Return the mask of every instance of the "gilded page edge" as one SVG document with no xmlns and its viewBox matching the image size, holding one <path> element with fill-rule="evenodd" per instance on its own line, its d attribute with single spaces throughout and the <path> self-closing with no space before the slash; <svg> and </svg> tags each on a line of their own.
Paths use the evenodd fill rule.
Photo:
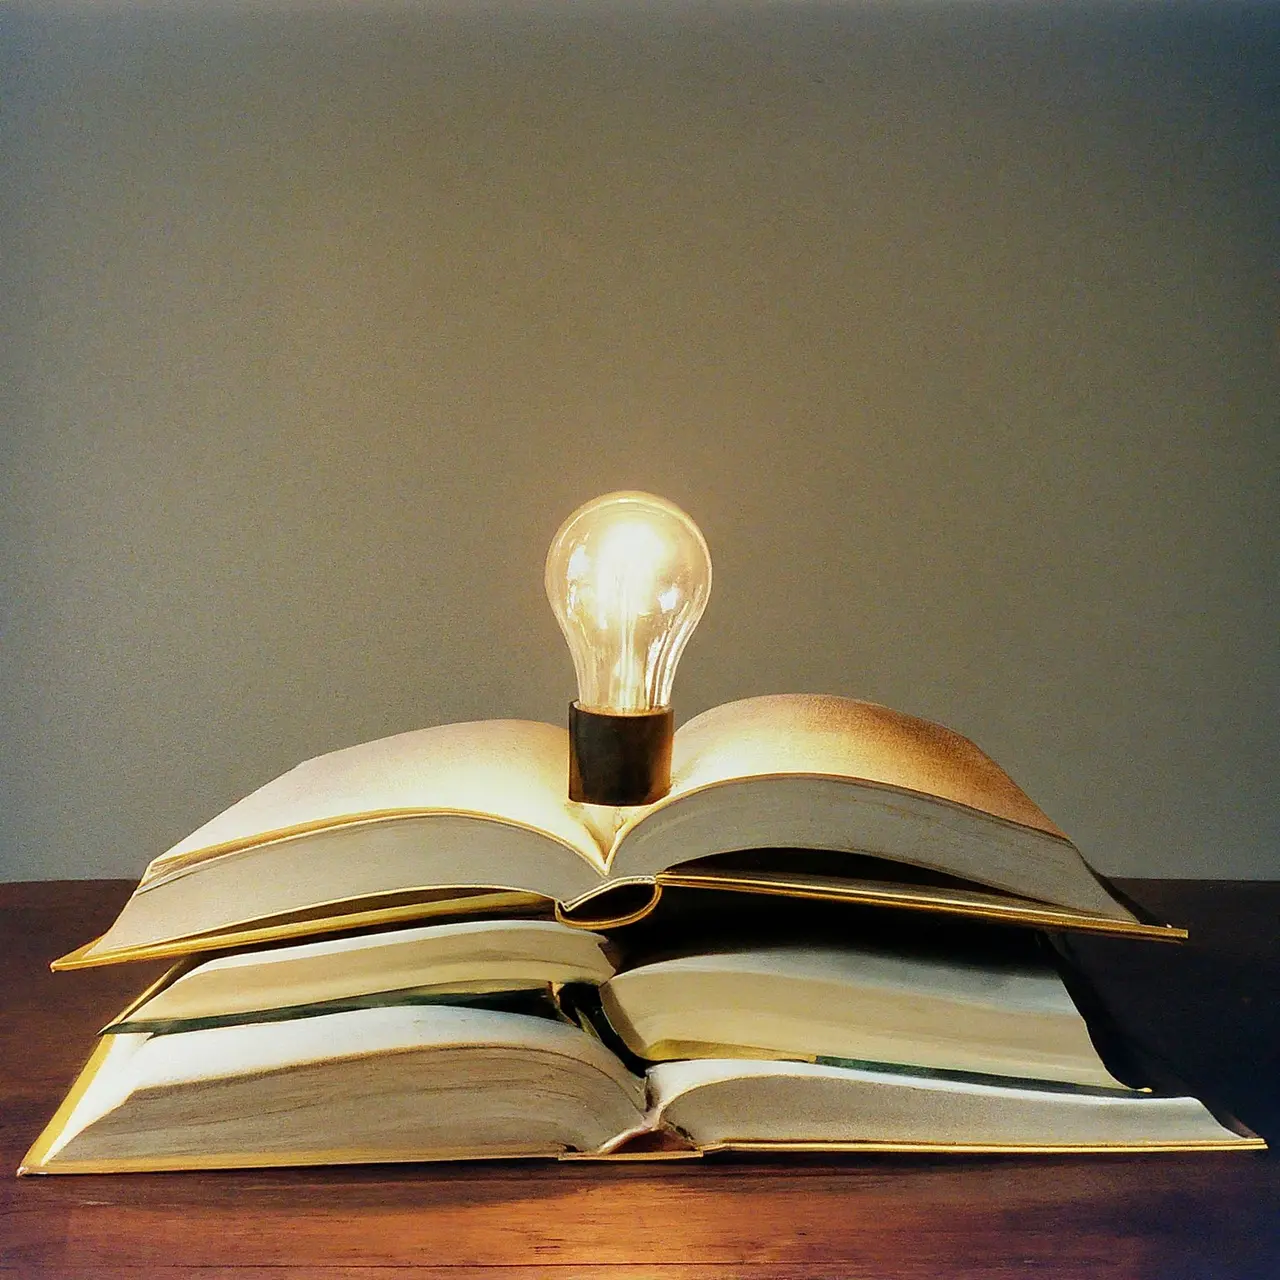
<svg viewBox="0 0 1280 1280">
<path fill-rule="evenodd" d="M 684 1151 L 618 1152 L 583 1152 L 541 1149 L 512 1152 L 479 1152 L 468 1149 L 426 1152 L 389 1151 L 378 1148 L 327 1149 L 266 1154 L 239 1153 L 216 1156 L 69 1161 L 45 1167 L 32 1164 L 30 1153 L 18 1171 L 19 1176 L 183 1172 L 403 1163 L 434 1163 L 489 1160 L 551 1159 L 564 1163 L 627 1163 L 685 1161 L 721 1154 L 853 1156 L 875 1154 L 966 1156 L 977 1155 L 1013 1156 L 1138 1155 L 1269 1150 L 1262 1137 L 1236 1139 L 1065 1144 L 912 1142 L 871 1140 L 842 1142 L 727 1140 Z"/>
<path fill-rule="evenodd" d="M 207 1156 L 113 1158 L 99 1160 L 68 1161 L 44 1167 L 28 1167 L 24 1162 L 18 1176 L 103 1174 L 162 1172 L 196 1172 L 400 1163 L 428 1163 L 487 1160 L 557 1159 L 564 1149 L 542 1147 L 511 1151 L 483 1152 L 462 1148 L 426 1152 L 354 1147 L 301 1150 L 266 1153 L 239 1152 Z"/>
<path fill-rule="evenodd" d="M 581 1162 L 593 1163 L 616 1162 L 659 1162 L 677 1160 L 693 1160 L 702 1159 L 705 1153 L 701 1148 L 692 1147 L 687 1149 L 648 1151 L 611 1151 L 589 1152 L 567 1151 L 562 1152 L 556 1157 L 558 1161 L 566 1163 Z"/>
<path fill-rule="evenodd" d="M 851 1154 L 874 1153 L 979 1155 L 1020 1154 L 1072 1155 L 1079 1154 L 1139 1154 L 1215 1151 L 1269 1150 L 1266 1140 L 1255 1135 L 1216 1139 L 1169 1139 L 1123 1142 L 1063 1143 L 1056 1144 L 1004 1142 L 974 1143 L 884 1140 L 856 1140 L 831 1142 L 772 1140 L 724 1140 L 707 1144 L 702 1149 L 706 1155 L 722 1151 L 762 1154 Z"/>
<path fill-rule="evenodd" d="M 184 957 L 174 964 L 162 975 L 147 987 L 99 1030 L 98 1035 L 112 1034 L 115 1027 L 125 1021 L 148 1001 L 194 967 L 196 963 L 195 957 Z"/>
<path fill-rule="evenodd" d="M 164 959 L 228 950 L 253 945 L 437 917 L 489 912 L 513 912 L 551 905 L 552 899 L 523 890 L 496 889 L 490 892 L 341 914 L 330 917 L 263 926 L 247 922 L 244 928 L 227 929 L 92 954 L 101 936 L 52 961 L 50 967 L 55 973 L 136 961 Z M 395 893 L 437 892 L 442 886 L 418 886 Z M 470 889 L 484 886 L 453 886 Z M 332 905 L 339 906 L 343 900 L 335 900 Z"/>
<path fill-rule="evenodd" d="M 97 1041 L 93 1051 L 81 1069 L 60 1105 L 23 1158 L 17 1170 L 17 1177 L 46 1172 L 44 1163 L 54 1143 L 64 1130 L 71 1115 L 100 1069 L 110 1050 L 112 1042 L 108 1039 L 102 1038 Z"/>
<path fill-rule="evenodd" d="M 662 871 L 655 878 L 660 886 L 731 891 L 822 901 L 841 901 L 971 917 L 1028 925 L 1044 929 L 1056 929 L 1143 938 L 1174 943 L 1187 941 L 1188 930 L 1173 925 L 1151 925 L 1068 911 L 1062 908 L 966 902 L 962 899 L 916 895 L 908 889 L 852 888 L 834 884 L 824 885 L 779 879 L 764 879 L 742 874 Z"/>
<path fill-rule="evenodd" d="M 582 929 L 597 929 L 623 926 L 638 922 L 652 913 L 662 897 L 662 882 L 656 877 L 631 877 L 611 882 L 567 902 L 555 904 L 555 918 L 559 923 Z M 619 887 L 628 887 L 647 886 L 652 890 L 649 900 L 637 909 L 619 915 L 589 918 L 571 914 L 575 908 Z"/>
</svg>

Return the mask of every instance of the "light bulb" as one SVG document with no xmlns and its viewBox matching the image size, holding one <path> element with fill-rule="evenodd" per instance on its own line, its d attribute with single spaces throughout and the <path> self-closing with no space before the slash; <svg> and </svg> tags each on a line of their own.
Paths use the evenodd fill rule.
<svg viewBox="0 0 1280 1280">
<path fill-rule="evenodd" d="M 545 567 L 545 589 L 574 661 L 581 708 L 615 715 L 651 712 L 669 707 L 676 666 L 706 606 L 711 586 L 711 562 L 705 539 L 689 516 L 671 502 L 643 492 L 625 491 L 607 494 L 584 505 L 570 515 L 552 540 Z"/>
<path fill-rule="evenodd" d="M 706 606 L 711 584 L 711 562 L 704 538 L 689 516 L 669 501 L 646 493 L 627 491 L 607 494 L 582 506 L 565 521 L 551 543 L 544 572 L 547 595 L 573 658 L 580 697 L 569 706 L 569 798 L 587 803 L 621 806 L 651 803 L 668 792 L 673 725 L 671 694 L 677 663 Z"/>
</svg>

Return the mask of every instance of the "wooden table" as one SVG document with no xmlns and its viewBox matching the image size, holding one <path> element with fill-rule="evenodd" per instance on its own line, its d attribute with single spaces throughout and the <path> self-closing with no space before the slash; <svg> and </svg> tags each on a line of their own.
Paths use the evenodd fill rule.
<svg viewBox="0 0 1280 1280">
<path fill-rule="evenodd" d="M 1202 1276 L 1280 1278 L 1280 1158 L 1269 1152 L 1128 1157 L 952 1158 L 861 1157 L 842 1160 L 565 1166 L 507 1162 L 260 1172 L 0 1179 L 0 1272 L 27 1277 L 363 1276 L 514 1277 L 708 1280 L 732 1277 L 1132 1276 L 1179 1280 Z M 1124 890 L 1193 932 L 1187 947 L 1095 940 L 1087 949 L 1094 978 L 1135 1035 L 1168 1055 L 1196 1090 L 1219 1098 L 1254 1129 L 1280 1146 L 1280 884 L 1126 880 Z M 46 962 L 105 928 L 133 885 L 119 880 L 0 885 L 0 976 L 4 990 L 0 1042 L 0 1164 L 9 1172 L 56 1107 L 103 1021 L 137 991 L 147 974 L 138 966 L 53 976 Z"/>
</svg>

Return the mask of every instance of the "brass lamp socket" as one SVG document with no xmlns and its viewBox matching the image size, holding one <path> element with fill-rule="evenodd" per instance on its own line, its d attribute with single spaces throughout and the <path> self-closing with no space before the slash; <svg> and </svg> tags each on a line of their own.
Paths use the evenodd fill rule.
<svg viewBox="0 0 1280 1280">
<path fill-rule="evenodd" d="M 670 771 L 674 720 L 671 708 L 640 713 L 614 713 L 585 709 L 575 700 L 569 707 L 569 799 L 585 803 L 615 806 L 646 805 L 664 797 L 670 789 Z"/>
</svg>

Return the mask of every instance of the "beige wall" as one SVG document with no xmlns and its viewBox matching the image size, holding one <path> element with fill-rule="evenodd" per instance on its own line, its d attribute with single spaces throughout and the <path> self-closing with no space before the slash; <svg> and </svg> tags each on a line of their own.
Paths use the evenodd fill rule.
<svg viewBox="0 0 1280 1280">
<path fill-rule="evenodd" d="M 814 688 L 865 696 L 950 724 L 984 745 L 1109 873 L 1239 877 L 1280 875 L 1276 268 L 1278 22 L 1267 7 L 783 6 L 210 6 L 8 7 L 0 21 L 6 105 L 3 190 L 5 715 L 0 879 L 137 874 L 152 854 L 305 755 L 435 721 L 505 715 L 561 720 L 572 671 L 541 593 L 541 558 L 558 521 L 578 502 L 610 487 L 651 487 L 690 509 L 715 554 L 716 593 L 677 683 L 679 717 L 753 691 Z"/>
</svg>

